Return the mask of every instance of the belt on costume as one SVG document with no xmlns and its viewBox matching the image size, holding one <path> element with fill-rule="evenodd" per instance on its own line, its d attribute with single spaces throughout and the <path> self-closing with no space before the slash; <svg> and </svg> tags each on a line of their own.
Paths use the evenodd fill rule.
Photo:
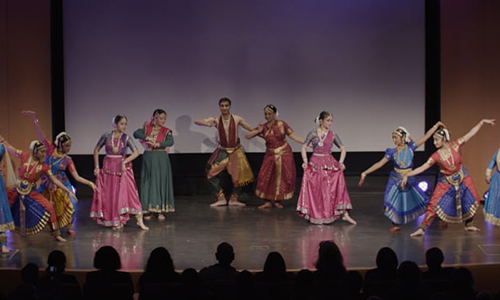
<svg viewBox="0 0 500 300">
<path fill-rule="evenodd" d="M 267 150 L 276 154 L 282 152 L 288 145 L 288 143 L 284 143 L 283 145 L 275 148 L 268 148 Z"/>
<path fill-rule="evenodd" d="M 118 155 L 106 155 L 106 157 L 113 158 L 121 158 L 124 156 Z"/>
<path fill-rule="evenodd" d="M 161 151 L 165 151 L 165 148 L 156 148 L 154 149 L 145 149 L 145 152 L 154 152 Z"/>
<path fill-rule="evenodd" d="M 24 195 L 28 195 L 32 190 L 34 186 L 36 186 L 37 185 L 33 182 L 32 182 L 25 180 L 18 180 L 17 183 L 16 189 L 18 193 L 24 196 Z"/>
<path fill-rule="evenodd" d="M 230 154 L 239 149 L 240 147 L 241 149 L 241 145 L 239 145 L 235 147 L 224 147 L 220 145 L 219 144 L 219 149 L 223 150 Z"/>
<path fill-rule="evenodd" d="M 323 153 L 313 152 L 312 155 L 319 156 L 327 156 L 331 154 L 329 153 Z"/>
<path fill-rule="evenodd" d="M 452 174 L 448 175 L 442 173 L 448 182 L 453 185 L 457 185 L 461 183 L 463 179 L 464 175 L 463 170 L 461 167 L 460 170 Z M 458 179 L 454 179 L 452 178 L 456 176 L 460 176 L 459 177 Z"/>
<path fill-rule="evenodd" d="M 394 171 L 401 174 L 406 174 L 410 172 L 411 170 L 412 172 L 412 168 L 402 169 L 400 169 L 394 168 Z"/>
</svg>

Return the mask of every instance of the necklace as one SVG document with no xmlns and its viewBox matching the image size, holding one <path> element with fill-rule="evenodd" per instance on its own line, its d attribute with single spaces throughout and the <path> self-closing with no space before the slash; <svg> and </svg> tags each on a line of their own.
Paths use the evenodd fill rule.
<svg viewBox="0 0 500 300">
<path fill-rule="evenodd" d="M 38 167 L 38 162 L 36 162 L 31 170 L 30 169 L 32 159 L 31 155 L 30 157 L 27 164 L 26 170 L 24 176 L 27 180 L 30 176 L 31 172 L 34 172 L 32 171 L 36 170 L 37 165 Z"/>
<path fill-rule="evenodd" d="M 113 131 L 111 142 L 112 149 L 113 153 L 118 153 L 119 149 L 119 148 L 121 137 L 123 133 L 120 133 L 119 137 L 118 135 L 118 142 L 115 146 L 114 140 L 114 136 L 115 134 Z"/>
<path fill-rule="evenodd" d="M 397 147 L 396 159 L 399 166 L 403 168 L 407 167 L 406 162 L 408 151 L 407 145 L 403 146 L 405 147 Z M 404 156 L 402 160 L 400 159 L 401 153 L 404 149 Z"/>
<path fill-rule="evenodd" d="M 318 145 L 318 146 L 322 147 L 324 145 L 324 141 L 328 135 L 328 130 L 325 132 L 320 128 L 319 127 L 317 131 L 319 140 Z M 323 132 L 323 136 L 322 134 Z"/>
<path fill-rule="evenodd" d="M 445 148 L 441 154 L 441 157 L 443 161 L 446 161 L 449 165 L 449 169 L 451 170 L 455 170 L 455 162 L 453 156 L 453 154 L 451 148 L 447 148 L 446 150 Z M 449 158 L 450 159 L 451 157 L 451 162 L 450 162 Z"/>
</svg>

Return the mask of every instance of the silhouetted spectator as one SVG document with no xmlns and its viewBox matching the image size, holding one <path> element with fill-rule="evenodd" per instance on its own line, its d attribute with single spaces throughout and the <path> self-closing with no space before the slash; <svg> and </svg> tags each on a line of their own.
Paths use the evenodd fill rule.
<svg viewBox="0 0 500 300">
<path fill-rule="evenodd" d="M 452 279 L 452 284 L 451 289 L 454 299 L 460 300 L 464 300 L 475 299 L 477 293 L 474 288 L 474 278 L 472 274 L 468 269 L 461 267 L 456 270 L 453 274 Z"/>
<path fill-rule="evenodd" d="M 194 300 L 200 300 L 207 299 L 211 298 L 206 290 L 204 285 L 200 276 L 196 270 L 192 268 L 187 268 L 189 269 L 185 269 L 181 275 L 181 279 L 182 293 L 183 299 Z"/>
<path fill-rule="evenodd" d="M 114 248 L 110 246 L 102 246 L 96 253 L 94 259 L 94 267 L 99 270 L 87 273 L 85 286 L 84 287 L 84 298 L 92 300 L 101 299 L 105 300 L 114 299 L 132 299 L 134 291 L 132 280 L 130 274 L 126 272 L 117 271 L 121 268 L 121 263 L 120 256 Z"/>
<path fill-rule="evenodd" d="M 48 266 L 45 274 L 40 280 L 38 285 L 39 295 L 39 299 L 73 299 L 77 300 L 82 298 L 82 294 L 80 286 L 75 276 L 64 273 L 66 264 L 66 256 L 62 251 L 54 250 L 49 255 L 47 261 Z"/>
<path fill-rule="evenodd" d="M 230 265 L 234 259 L 235 255 L 232 246 L 228 243 L 224 242 L 219 244 L 215 256 L 218 262 L 217 264 L 204 268 L 200 271 L 200 275 L 206 285 L 211 285 L 222 282 L 226 284 L 231 284 L 235 283 L 236 277 L 238 274 L 237 270 Z"/>
<path fill-rule="evenodd" d="M 314 284 L 313 291 L 315 299 L 328 298 L 335 297 L 343 300 L 345 292 L 345 281 L 347 272 L 344 265 L 342 253 L 336 244 L 332 241 L 323 241 L 319 243 L 318 258 L 316 265 L 317 271 L 313 272 L 314 280 Z"/>
<path fill-rule="evenodd" d="M 38 282 L 39 274 L 39 269 L 37 265 L 33 263 L 29 263 L 21 269 L 21 276 L 22 284 L 20 285 L 13 291 L 9 295 L 9 299 L 18 300 L 29 300 L 33 299 L 34 300 L 38 299 L 37 294 L 37 289 L 36 287 Z"/>
<path fill-rule="evenodd" d="M 444 255 L 440 248 L 435 247 L 427 250 L 425 255 L 426 261 L 426 265 L 428 266 L 428 270 L 422 273 L 422 279 L 425 280 L 433 279 L 436 280 L 450 280 L 453 272 L 453 268 L 442 268 L 442 264 L 444 261 Z"/>
<path fill-rule="evenodd" d="M 243 270 L 237 275 L 236 280 L 235 292 L 233 295 L 232 299 L 239 300 L 250 300 L 259 299 L 259 294 L 257 291 L 255 280 L 252 274 L 248 270 Z"/>
<path fill-rule="evenodd" d="M 348 271 L 346 275 L 346 279 L 345 298 L 347 300 L 359 300 L 364 299 L 364 297 L 361 292 L 361 290 L 363 286 L 363 279 L 361 274 L 357 271 Z"/>
<path fill-rule="evenodd" d="M 383 297 L 385 299 L 395 299 L 416 300 L 425 299 L 421 279 L 421 271 L 419 267 L 414 262 L 410 261 L 403 261 L 399 267 L 397 273 L 397 281 L 396 285 L 392 288 L 390 292 Z"/>
<path fill-rule="evenodd" d="M 302 300 L 313 299 L 312 288 L 313 290 L 314 278 L 313 274 L 310 270 L 304 269 L 296 273 L 295 280 L 295 286 L 292 298 L 296 300 Z"/>
<path fill-rule="evenodd" d="M 169 283 L 171 290 L 176 288 L 175 284 L 178 284 L 178 288 L 180 292 L 180 275 L 176 273 L 172 259 L 167 249 L 163 247 L 158 247 L 152 251 L 149 258 L 144 272 L 139 279 L 139 287 L 140 299 L 162 298 L 166 295 L 161 295 L 163 291 L 168 292 L 168 287 L 165 286 Z"/>
<path fill-rule="evenodd" d="M 270 252 L 267 257 L 263 268 L 263 272 L 256 273 L 255 280 L 265 282 L 284 281 L 289 281 L 292 279 L 290 275 L 288 275 L 287 271 L 286 264 L 281 254 L 277 252 Z"/>
<path fill-rule="evenodd" d="M 377 254 L 376 261 L 377 268 L 367 271 L 365 275 L 364 286 L 363 291 L 366 296 L 374 295 L 377 296 L 382 296 L 389 291 L 389 290 L 395 283 L 397 277 L 398 259 L 396 253 L 392 249 L 388 247 L 384 247 L 379 250 Z"/>
</svg>

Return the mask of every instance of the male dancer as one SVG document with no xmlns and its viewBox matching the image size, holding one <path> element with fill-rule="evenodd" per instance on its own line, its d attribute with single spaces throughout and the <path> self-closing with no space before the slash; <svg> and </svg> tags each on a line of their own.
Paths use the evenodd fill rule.
<svg viewBox="0 0 500 300">
<path fill-rule="evenodd" d="M 196 120 L 195 124 L 202 126 L 212 127 L 216 127 L 218 131 L 218 139 L 219 145 L 212 155 L 207 164 L 207 178 L 216 190 L 216 195 L 217 201 L 209 205 L 213 207 L 226 205 L 245 206 L 245 204 L 238 201 L 238 196 L 241 187 L 253 182 L 253 174 L 245 154 L 240 144 L 240 140 L 238 136 L 238 127 L 240 126 L 249 131 L 253 129 L 241 116 L 230 114 L 231 100 L 227 98 L 223 98 L 219 100 L 220 116 Z M 226 172 L 230 175 L 234 189 L 229 201 L 226 200 L 223 188 L 223 178 Z"/>
</svg>

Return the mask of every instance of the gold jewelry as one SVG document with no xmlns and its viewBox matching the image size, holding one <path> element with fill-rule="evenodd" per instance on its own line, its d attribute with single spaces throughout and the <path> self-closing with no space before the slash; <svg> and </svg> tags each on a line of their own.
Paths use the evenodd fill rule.
<svg viewBox="0 0 500 300">
<path fill-rule="evenodd" d="M 319 127 L 317 133 L 318 133 L 319 143 L 318 141 L 318 146 L 322 147 L 324 145 L 324 141 L 326 138 L 328 134 L 328 130 L 326 130 L 326 132 L 321 129 L 321 127 Z M 324 133 L 323 138 L 321 134 L 321 133 Z"/>
<path fill-rule="evenodd" d="M 118 153 L 119 149 L 119 148 L 121 137 L 124 134 L 122 133 L 120 134 L 118 138 L 118 142 L 115 146 L 114 139 L 114 135 L 115 135 L 113 131 L 111 142 L 112 149 L 113 153 Z"/>
<path fill-rule="evenodd" d="M 30 176 L 31 175 L 29 174 L 35 170 L 39 163 L 38 160 L 34 165 L 34 166 L 31 170 L 31 171 L 30 173 L 29 167 L 30 169 L 32 157 L 30 155 L 30 157 L 27 164 L 26 171 L 24 175 L 24 176 L 27 180 Z"/>
</svg>

